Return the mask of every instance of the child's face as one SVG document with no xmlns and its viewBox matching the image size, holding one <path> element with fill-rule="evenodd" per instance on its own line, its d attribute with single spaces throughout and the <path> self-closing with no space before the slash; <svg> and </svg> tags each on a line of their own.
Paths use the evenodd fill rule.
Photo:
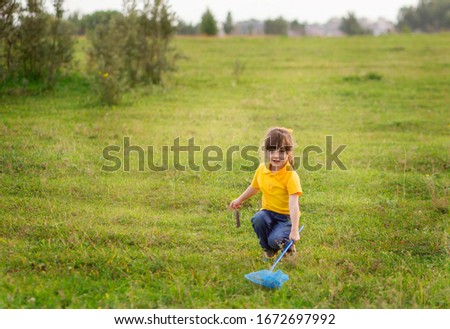
<svg viewBox="0 0 450 329">
<path fill-rule="evenodd" d="M 279 170 L 285 166 L 287 161 L 288 161 L 288 153 L 284 147 L 280 147 L 282 148 L 279 148 L 268 150 L 268 154 L 270 165 L 271 170 L 275 171 Z"/>
</svg>

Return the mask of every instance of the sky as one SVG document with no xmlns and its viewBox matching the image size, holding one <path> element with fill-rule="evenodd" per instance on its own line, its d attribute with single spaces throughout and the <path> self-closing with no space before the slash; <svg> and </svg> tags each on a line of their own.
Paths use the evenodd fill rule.
<svg viewBox="0 0 450 329">
<path fill-rule="evenodd" d="M 359 19 L 363 17 L 375 20 L 381 17 L 385 18 L 393 22 L 397 21 L 398 10 L 405 6 L 417 6 L 419 0 L 167 0 L 176 16 L 186 22 L 195 24 L 199 22 L 203 13 L 208 7 L 219 23 L 225 21 L 227 13 L 230 11 L 234 22 L 255 18 L 259 20 L 274 19 L 281 16 L 290 21 L 296 19 L 300 22 L 317 23 L 324 23 L 333 17 L 339 17 L 346 16 L 348 12 L 354 12 Z M 85 14 L 100 10 L 122 10 L 122 0 L 65 0 L 64 8 L 70 12 L 78 11 Z"/>
</svg>

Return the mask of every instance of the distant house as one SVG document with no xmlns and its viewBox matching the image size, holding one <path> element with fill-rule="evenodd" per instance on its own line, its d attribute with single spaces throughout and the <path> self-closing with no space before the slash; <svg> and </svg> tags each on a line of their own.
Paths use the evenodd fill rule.
<svg viewBox="0 0 450 329">
<path fill-rule="evenodd" d="M 264 22 L 253 19 L 247 21 L 237 22 L 235 25 L 234 34 L 237 35 L 253 35 L 251 36 L 260 35 L 264 35 Z"/>
<path fill-rule="evenodd" d="M 323 24 L 316 24 L 306 25 L 305 34 L 311 36 L 323 36 L 334 37 L 343 36 L 344 34 L 340 29 L 340 27 L 342 20 L 341 18 L 331 18 L 327 23 Z M 362 18 L 358 20 L 359 24 L 364 28 L 371 31 L 373 35 L 377 36 L 380 35 L 395 32 L 395 27 L 394 23 L 380 17 L 377 21 L 372 21 L 366 18 Z"/>
<path fill-rule="evenodd" d="M 337 17 L 333 17 L 324 24 L 309 24 L 299 25 L 295 28 L 291 28 L 288 32 L 288 35 L 293 37 L 306 35 L 307 36 L 338 37 L 346 35 L 340 30 L 342 19 Z M 395 27 L 394 23 L 380 17 L 377 21 L 372 21 L 366 18 L 362 18 L 357 20 L 363 28 L 370 30 L 376 36 L 384 34 L 395 32 Z M 235 24 L 235 28 L 232 34 L 237 35 L 259 36 L 265 34 L 264 23 L 265 22 L 252 19 L 251 20 L 238 22 Z"/>
<path fill-rule="evenodd" d="M 375 35 L 376 36 L 395 32 L 396 28 L 395 29 L 395 24 L 385 19 L 381 18 L 378 19 L 376 22 L 368 21 L 367 27 L 363 22 L 360 22 L 361 25 L 371 30 L 374 36 Z"/>
<path fill-rule="evenodd" d="M 306 35 L 311 36 L 318 36 L 337 37 L 342 36 L 344 35 L 342 31 L 340 30 L 341 20 L 340 18 L 331 18 L 327 23 L 323 24 L 316 24 L 306 25 L 305 32 Z"/>
</svg>

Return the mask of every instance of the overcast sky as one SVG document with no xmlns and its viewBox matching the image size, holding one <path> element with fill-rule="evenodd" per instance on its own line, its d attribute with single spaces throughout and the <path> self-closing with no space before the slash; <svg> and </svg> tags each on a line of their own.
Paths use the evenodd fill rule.
<svg viewBox="0 0 450 329">
<path fill-rule="evenodd" d="M 372 19 L 383 17 L 396 23 L 398 10 L 404 6 L 417 6 L 419 0 L 168 0 L 173 12 L 184 21 L 190 23 L 198 23 L 208 7 L 219 22 L 223 22 L 228 12 L 231 12 L 234 22 L 253 18 L 261 20 L 269 18 L 273 19 L 281 16 L 285 19 L 311 23 L 323 23 L 333 16 L 342 17 L 351 11 L 355 13 L 357 17 L 364 17 Z M 65 0 L 65 9 L 71 12 L 78 11 L 85 14 L 98 10 L 122 10 L 122 0 Z"/>
</svg>

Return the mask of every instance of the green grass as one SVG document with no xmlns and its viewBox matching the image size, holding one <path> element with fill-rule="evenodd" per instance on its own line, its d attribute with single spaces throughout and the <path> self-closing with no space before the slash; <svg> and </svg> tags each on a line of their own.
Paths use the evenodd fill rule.
<svg viewBox="0 0 450 329">
<path fill-rule="evenodd" d="M 179 38 L 174 43 L 188 58 L 179 63 L 179 70 L 167 79 L 165 88 L 151 88 L 127 94 L 122 105 L 110 108 L 98 106 L 82 76 L 68 79 L 50 93 L 8 94 L 0 95 L 0 178 L 1 308 L 448 308 L 450 292 L 448 225 L 450 64 L 450 34 L 339 38 L 227 38 L 223 39 Z M 225 150 L 234 145 L 258 145 L 268 127 L 280 125 L 292 128 L 297 142 L 296 156 L 309 144 L 325 148 L 325 136 L 333 135 L 333 147 L 347 145 L 340 158 L 349 170 L 299 170 L 304 193 L 301 199 L 303 233 L 296 258 L 282 261 L 279 267 L 291 277 L 280 290 L 270 291 L 244 280 L 246 273 L 270 267 L 261 261 L 261 253 L 249 220 L 259 207 L 259 196 L 248 201 L 241 213 L 242 228 L 236 229 L 227 205 L 247 187 L 253 173 L 237 170 L 246 161 L 234 155 L 234 171 L 177 171 L 172 166 L 165 172 L 139 171 L 136 155 L 131 155 L 132 172 L 102 173 L 102 149 L 109 145 L 122 145 L 123 136 L 131 137 L 131 143 L 143 147 L 169 145 L 179 136 L 183 145 L 193 136 L 198 146 L 217 145 Z M 324 153 L 310 160 L 325 164 Z M 198 152 L 195 163 L 201 164 L 202 156 Z"/>
</svg>

